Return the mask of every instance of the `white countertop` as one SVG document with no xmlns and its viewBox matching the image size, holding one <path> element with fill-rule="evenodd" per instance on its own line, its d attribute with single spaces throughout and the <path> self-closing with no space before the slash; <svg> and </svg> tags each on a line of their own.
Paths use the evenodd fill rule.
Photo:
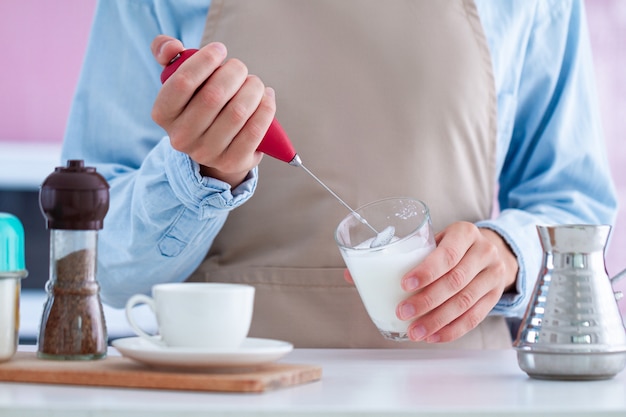
<svg viewBox="0 0 626 417">
<path fill-rule="evenodd" d="M 76 417 L 80 416 L 99 417 L 126 416 L 140 417 L 255 416 L 470 416 L 586 416 L 626 416 L 626 373 L 622 372 L 610 380 L 586 382 L 547 381 L 531 379 L 518 368 L 515 351 L 377 350 L 358 350 L 296 349 L 280 361 L 321 365 L 323 369 L 322 380 L 313 383 L 257 394 L 232 394 L 61 386 L 32 384 L 0 383 L 0 417 Z M 33 347 L 20 346 L 23 351 Z"/>
</svg>

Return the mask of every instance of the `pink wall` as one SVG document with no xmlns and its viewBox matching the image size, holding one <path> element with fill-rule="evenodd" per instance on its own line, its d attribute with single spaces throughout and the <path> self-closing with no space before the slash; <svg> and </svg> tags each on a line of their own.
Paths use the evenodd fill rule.
<svg viewBox="0 0 626 417">
<path fill-rule="evenodd" d="M 611 167 L 620 199 L 620 209 L 617 221 L 612 233 L 612 241 L 606 255 L 607 270 L 612 277 L 626 267 L 626 142 L 624 142 L 624 134 L 626 110 L 626 46 L 626 1 L 620 0 L 595 0 L 586 2 L 596 71 L 598 91 Z M 616 289 L 626 292 L 626 278 L 614 285 Z M 626 301 L 621 302 L 622 311 L 626 311 Z"/>
<path fill-rule="evenodd" d="M 57 0 L 53 2 L 37 0 L 1 0 L 0 5 L 0 48 L 3 52 L 4 63 L 0 86 L 0 141 L 60 142 L 74 89 L 78 76 L 96 0 Z M 594 50 L 598 86 L 611 165 L 621 201 L 626 201 L 626 146 L 622 143 L 626 106 L 626 0 L 594 0 L 587 2 L 592 43 Z M 607 254 L 607 267 L 611 276 L 626 267 L 626 209 L 622 208 L 613 235 L 612 244 Z M 615 286 L 626 292 L 626 279 Z"/>
<path fill-rule="evenodd" d="M 0 5 L 0 49 L 3 53 L 3 63 L 0 81 L 0 141 L 57 142 L 61 141 L 70 104 L 82 61 L 96 0 L 58 0 L 52 1 L 30 0 L 1 0 Z"/>
</svg>

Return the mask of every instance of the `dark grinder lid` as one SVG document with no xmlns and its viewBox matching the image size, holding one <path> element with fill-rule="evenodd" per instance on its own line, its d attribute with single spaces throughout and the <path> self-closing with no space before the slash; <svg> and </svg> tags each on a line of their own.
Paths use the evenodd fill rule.
<svg viewBox="0 0 626 417">
<path fill-rule="evenodd" d="M 47 229 L 84 230 L 92 230 L 103 229 L 103 220 L 108 210 L 109 204 L 109 186 L 106 180 L 98 173 L 94 167 L 85 167 L 83 160 L 67 160 L 67 167 L 56 167 L 54 172 L 45 179 L 40 189 L 39 200 L 41 210 L 47 220 Z"/>
</svg>

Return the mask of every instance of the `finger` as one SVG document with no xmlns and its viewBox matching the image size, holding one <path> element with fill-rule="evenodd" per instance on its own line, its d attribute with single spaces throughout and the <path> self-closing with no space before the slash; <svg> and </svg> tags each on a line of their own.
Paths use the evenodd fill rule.
<svg viewBox="0 0 626 417">
<path fill-rule="evenodd" d="M 345 269 L 343 274 L 345 281 L 351 284 L 354 284 L 354 281 L 348 269 Z"/>
<path fill-rule="evenodd" d="M 253 155 L 256 151 L 268 130 L 274 118 L 276 109 L 275 94 L 273 89 L 264 87 L 261 100 L 254 112 L 248 119 L 243 127 L 237 134 L 227 151 L 227 153 L 232 150 L 233 154 L 245 153 L 247 155 Z"/>
<path fill-rule="evenodd" d="M 265 120 L 261 117 L 251 119 L 254 113 L 258 110 L 263 98 L 266 93 L 264 84 L 258 77 L 249 75 L 245 80 L 241 88 L 237 91 L 218 115 L 208 130 L 209 134 L 223 137 L 238 138 L 237 142 L 232 142 L 229 147 L 235 150 L 247 151 L 249 153 L 256 149 L 268 127 L 271 120 Z M 262 124 L 255 124 L 260 118 Z M 264 112 L 260 111 L 262 115 L 270 112 L 268 111 Z"/>
<path fill-rule="evenodd" d="M 428 336 L 425 340 L 430 343 L 447 342 L 455 340 L 466 334 L 475 328 L 486 318 L 493 307 L 499 299 L 499 294 L 495 291 L 491 291 L 477 302 L 473 307 L 451 322 L 440 330 Z"/>
<path fill-rule="evenodd" d="M 409 326 L 409 335 L 412 340 L 449 341 L 459 337 L 476 327 L 486 316 L 498 299 L 497 292 L 491 284 L 489 279 L 479 276 L 461 291 L 450 298 L 440 306 L 421 316 Z"/>
<path fill-rule="evenodd" d="M 252 150 L 244 148 L 244 154 L 240 155 L 236 154 L 235 146 L 230 145 L 222 155 L 214 158 L 216 168 L 201 164 L 201 171 L 203 175 L 222 179 L 228 182 L 228 178 L 239 178 L 236 183 L 239 183 L 243 177 L 237 176 L 237 173 L 249 172 L 251 168 L 259 164 L 263 156 L 263 153 L 256 151 L 256 147 Z M 261 114 L 265 113 L 262 121 L 256 121 L 254 114 L 245 125 L 252 123 L 260 125 L 251 130 L 258 131 L 258 135 L 264 135 L 267 131 L 273 119 L 276 107 L 275 100 L 275 94 L 272 88 L 266 87 L 262 100 L 257 109 L 257 114 Z M 245 141 L 245 139 L 240 139 L 236 136 L 233 141 L 235 144 L 239 141 Z M 230 181 L 232 186 L 235 182 Z M 198 155 L 198 159 L 203 158 Z M 257 136 L 257 133 L 252 134 Z M 246 128 L 244 125 L 244 132 Z"/>
<path fill-rule="evenodd" d="M 477 228 L 473 224 L 465 222 L 460 222 L 444 231 L 437 236 L 437 247 L 413 269 L 403 276 L 401 284 L 404 290 L 411 292 L 429 285 L 449 271 L 460 262 L 474 241 L 480 238 L 480 234 Z"/>
<path fill-rule="evenodd" d="M 165 126 L 169 124 L 174 120 L 183 112 L 198 90 L 221 65 L 226 56 L 226 49 L 224 45 L 220 43 L 211 43 L 206 46 L 182 63 L 175 73 L 170 76 L 159 92 L 152 111 L 152 116 L 156 123 L 161 126 Z"/>
<path fill-rule="evenodd" d="M 469 248 L 457 265 L 433 282 L 423 287 L 398 305 L 397 314 L 400 319 L 407 320 L 422 316 L 440 306 L 446 301 L 466 288 L 472 281 L 486 276 L 491 277 L 494 272 L 501 272 L 500 269 L 492 269 L 498 264 L 493 262 L 496 252 L 494 246 L 487 241 L 479 238 Z M 493 282 L 494 287 L 500 284 Z M 486 270 L 490 274 L 484 274 Z"/>
<path fill-rule="evenodd" d="M 275 112 L 274 90 L 270 88 L 266 89 L 258 77 L 251 76 L 229 103 L 210 128 L 206 135 L 221 138 L 232 138 L 216 162 L 226 171 L 238 170 L 245 166 L 250 166 L 258 160 L 260 152 L 255 152 L 271 123 Z M 258 91 L 260 87 L 260 96 Z"/>
<path fill-rule="evenodd" d="M 151 42 L 151 50 L 153 55 L 159 64 L 165 66 L 184 49 L 182 42 L 172 37 L 165 35 L 159 35 Z"/>
<path fill-rule="evenodd" d="M 443 304 L 450 298 L 464 289 L 481 271 L 485 266 L 479 262 L 483 259 L 480 255 L 480 251 L 473 245 L 463 259 L 451 270 L 430 284 L 416 292 L 400 303 L 397 307 L 397 316 L 402 320 L 410 320 L 425 315 Z"/>
<path fill-rule="evenodd" d="M 209 79 L 196 93 L 182 112 L 176 119 L 169 133 L 172 144 L 176 149 L 192 156 L 199 147 L 205 147 L 205 142 L 196 140 L 199 136 L 211 137 L 212 155 L 220 155 L 230 143 L 241 126 L 230 130 L 220 130 L 216 132 L 212 125 L 223 111 L 227 105 L 243 86 L 247 79 L 248 74 L 247 67 L 239 60 L 231 59 L 215 70 Z"/>
<path fill-rule="evenodd" d="M 220 68 L 227 54 L 227 50 L 224 44 L 217 42 L 213 42 L 208 44 L 186 59 L 169 79 L 171 80 L 176 79 L 183 85 L 189 84 L 197 88 L 201 85 L 213 74 L 216 69 Z"/>
</svg>

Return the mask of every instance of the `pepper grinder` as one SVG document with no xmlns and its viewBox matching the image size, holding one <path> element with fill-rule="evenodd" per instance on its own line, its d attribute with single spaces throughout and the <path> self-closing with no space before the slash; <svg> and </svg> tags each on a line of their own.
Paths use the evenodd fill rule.
<svg viewBox="0 0 626 417">
<path fill-rule="evenodd" d="M 105 357 L 107 349 L 107 335 L 104 315 L 100 297 L 100 288 L 96 278 L 97 248 L 97 233 L 103 226 L 103 221 L 109 206 L 109 186 L 105 179 L 92 167 L 85 167 L 83 160 L 69 160 L 66 167 L 58 167 L 43 182 L 39 194 L 41 210 L 47 221 L 47 227 L 50 231 L 50 260 L 49 279 L 46 284 L 47 297 L 40 326 L 37 354 L 39 358 L 63 360 L 91 360 Z"/>
</svg>

